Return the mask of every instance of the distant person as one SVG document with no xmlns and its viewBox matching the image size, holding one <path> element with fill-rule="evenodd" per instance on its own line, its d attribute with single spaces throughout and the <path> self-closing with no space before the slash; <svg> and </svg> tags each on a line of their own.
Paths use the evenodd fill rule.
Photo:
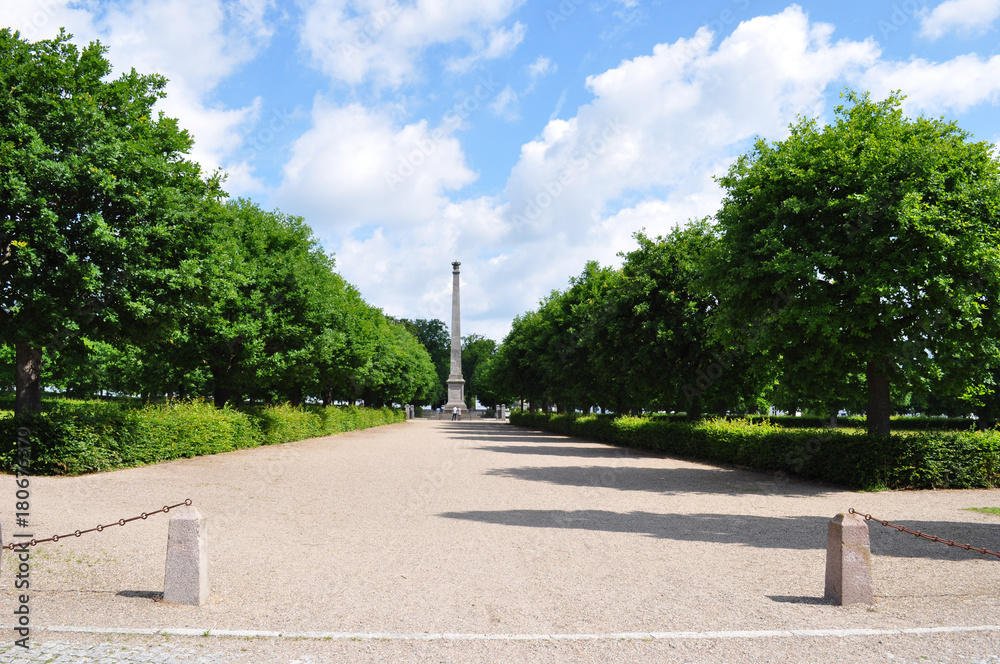
<svg viewBox="0 0 1000 664">
<path fill-rule="evenodd" d="M 455 421 L 460 420 L 460 408 L 456 405 L 453 409 L 452 417 L 452 421 Z"/>
</svg>

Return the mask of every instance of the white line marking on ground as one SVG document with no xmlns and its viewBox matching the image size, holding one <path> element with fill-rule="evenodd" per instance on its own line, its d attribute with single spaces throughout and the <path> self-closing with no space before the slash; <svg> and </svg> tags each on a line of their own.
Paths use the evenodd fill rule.
<svg viewBox="0 0 1000 664">
<path fill-rule="evenodd" d="M 541 641 L 557 640 L 572 641 L 601 640 L 678 640 L 711 639 L 752 639 L 802 637 L 808 638 L 909 635 L 952 634 L 976 632 L 1000 632 L 1000 625 L 983 625 L 979 626 L 929 627 L 890 629 L 838 629 L 678 632 L 633 632 L 598 634 L 472 634 L 450 633 L 366 633 L 303 631 L 278 631 L 180 628 L 99 628 L 68 626 L 32 627 L 32 629 L 54 632 L 100 634 L 191 636 L 318 639 L 333 640 L 400 640 L 423 641 Z"/>
</svg>

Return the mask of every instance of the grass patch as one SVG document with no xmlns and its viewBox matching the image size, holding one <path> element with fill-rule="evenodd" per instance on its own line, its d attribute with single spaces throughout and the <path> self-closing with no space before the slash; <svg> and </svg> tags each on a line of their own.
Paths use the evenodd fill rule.
<svg viewBox="0 0 1000 664">
<path fill-rule="evenodd" d="M 995 515 L 1000 516 L 1000 507 L 980 507 L 978 508 L 966 508 L 967 511 L 973 511 L 982 513 L 986 513 Z"/>
</svg>

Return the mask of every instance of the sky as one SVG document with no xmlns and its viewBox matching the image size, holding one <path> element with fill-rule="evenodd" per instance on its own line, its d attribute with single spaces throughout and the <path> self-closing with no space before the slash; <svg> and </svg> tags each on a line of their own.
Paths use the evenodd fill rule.
<svg viewBox="0 0 1000 664">
<path fill-rule="evenodd" d="M 29 40 L 50 38 L 64 26 L 80 45 L 100 40 L 117 72 L 161 73 L 170 80 L 159 108 L 193 134 L 192 156 L 207 171 L 224 170 L 226 192 L 305 219 L 346 280 L 358 287 L 366 300 L 394 317 L 451 319 L 451 262 L 461 261 L 462 332 L 502 340 L 513 319 L 582 272 L 587 260 L 618 266 L 640 230 L 653 237 L 717 211 L 724 193 L 714 181 L 760 137 L 776 142 L 802 116 L 830 123 L 844 88 L 870 92 L 875 100 L 901 89 L 906 113 L 953 119 L 976 139 L 1000 145 L 1000 0 L 850 0 L 792 3 L 764 0 L 156 0 L 0 0 L 0 26 L 13 27 Z"/>
</svg>

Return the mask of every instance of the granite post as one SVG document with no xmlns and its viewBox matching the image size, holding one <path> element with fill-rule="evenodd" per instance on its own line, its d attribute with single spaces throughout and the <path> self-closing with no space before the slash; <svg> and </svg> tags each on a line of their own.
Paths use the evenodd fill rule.
<svg viewBox="0 0 1000 664">
<path fill-rule="evenodd" d="M 841 605 L 860 603 L 874 605 L 874 594 L 869 533 L 865 518 L 857 514 L 845 514 L 841 513 L 831 520 L 828 525 L 828 535 L 825 586 L 825 597 Z"/>
<path fill-rule="evenodd" d="M 455 407 L 459 408 L 460 415 L 466 412 L 467 408 L 464 402 L 464 380 L 462 376 L 461 355 L 460 310 L 460 262 L 452 262 L 453 268 L 453 286 L 452 309 L 451 342 L 450 372 L 447 380 L 448 400 L 443 409 L 445 417 L 452 414 Z"/>
<path fill-rule="evenodd" d="M 182 506 L 169 520 L 163 601 L 198 606 L 205 604 L 209 595 L 207 522 L 196 508 L 189 506 Z"/>
</svg>

